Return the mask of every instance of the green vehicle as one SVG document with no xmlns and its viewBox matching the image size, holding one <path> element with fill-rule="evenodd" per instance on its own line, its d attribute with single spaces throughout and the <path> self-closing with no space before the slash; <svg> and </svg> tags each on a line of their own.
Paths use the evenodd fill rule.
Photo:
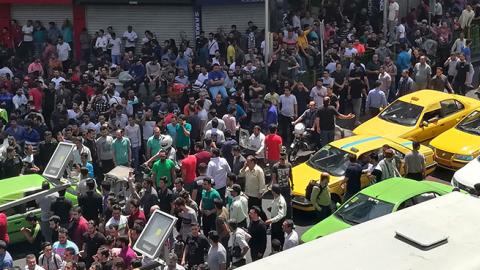
<svg viewBox="0 0 480 270">
<path fill-rule="evenodd" d="M 362 190 L 343 204 L 331 215 L 314 226 L 304 233 L 301 237 L 301 242 L 308 242 L 364 222 L 383 216 L 446 194 L 454 190 L 451 186 L 431 181 L 417 181 L 404 178 L 391 178 L 368 187 Z"/>
<path fill-rule="evenodd" d="M 24 175 L 0 180 L 0 206 L 23 198 L 37 193 L 41 191 L 42 182 L 46 180 L 43 176 L 36 174 Z M 3 212 L 6 214 L 8 223 L 8 232 L 11 244 L 27 241 L 20 231 L 22 227 L 29 227 L 29 225 L 26 221 L 25 218 L 28 213 L 34 213 L 40 219 L 40 210 L 34 199 L 32 199 L 22 204 L 7 208 Z M 74 186 L 70 186 L 67 191 L 65 196 L 75 205 L 77 204 L 77 200 L 76 191 Z M 67 182 L 55 181 L 49 181 L 52 187 L 58 186 L 66 183 Z"/>
</svg>

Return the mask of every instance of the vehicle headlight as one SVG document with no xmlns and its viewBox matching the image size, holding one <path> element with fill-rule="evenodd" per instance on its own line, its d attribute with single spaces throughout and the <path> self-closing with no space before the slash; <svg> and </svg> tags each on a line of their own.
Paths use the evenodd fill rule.
<svg viewBox="0 0 480 270">
<path fill-rule="evenodd" d="M 471 155 L 465 155 L 455 154 L 454 156 L 454 160 L 455 159 L 463 161 L 469 161 L 473 160 L 474 157 Z"/>
</svg>

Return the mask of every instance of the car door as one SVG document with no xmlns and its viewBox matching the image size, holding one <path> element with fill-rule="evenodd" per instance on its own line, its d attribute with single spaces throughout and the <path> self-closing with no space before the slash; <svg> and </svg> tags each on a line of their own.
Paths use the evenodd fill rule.
<svg viewBox="0 0 480 270">
<path fill-rule="evenodd" d="M 449 100 L 444 100 L 440 102 L 441 110 L 441 117 L 438 122 L 438 132 L 435 136 L 453 127 L 456 123 L 460 121 L 462 117 L 466 115 L 466 113 L 464 109 L 464 105 L 460 102 L 454 99 L 447 99 Z"/>
<path fill-rule="evenodd" d="M 8 232 L 10 239 L 10 243 L 17 243 L 22 242 L 26 240 L 20 230 L 24 227 L 29 227 L 29 223 L 25 219 L 26 215 L 32 211 L 39 219 L 40 213 L 40 209 L 38 209 L 38 205 L 36 204 L 35 199 L 24 204 L 15 206 L 8 209 L 4 211 L 7 216 L 8 226 Z M 30 191 L 23 193 L 24 197 L 41 191 L 41 189 Z"/>
<path fill-rule="evenodd" d="M 399 205 L 397 208 L 397 211 L 401 210 L 420 203 L 436 198 L 440 196 L 438 193 L 434 192 L 426 192 L 422 193 L 412 197 L 405 200 L 401 203 Z"/>
</svg>

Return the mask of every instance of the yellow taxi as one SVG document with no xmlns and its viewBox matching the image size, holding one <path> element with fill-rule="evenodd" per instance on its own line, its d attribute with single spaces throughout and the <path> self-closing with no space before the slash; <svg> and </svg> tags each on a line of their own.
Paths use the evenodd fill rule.
<svg viewBox="0 0 480 270">
<path fill-rule="evenodd" d="M 388 106 L 377 116 L 365 122 L 353 130 L 354 134 L 364 134 L 392 137 L 398 137 L 416 141 L 422 143 L 426 143 L 443 132 L 451 128 L 467 115 L 480 105 L 480 101 L 459 95 L 445 93 L 433 90 L 421 90 L 401 97 Z"/>
<path fill-rule="evenodd" d="M 439 166 L 449 169 L 459 169 L 461 168 L 480 154 L 480 108 L 477 108 L 462 120 L 454 127 L 439 135 L 430 142 L 430 146 L 434 149 L 435 155 L 435 159 Z"/>
<path fill-rule="evenodd" d="M 345 191 L 343 183 L 345 171 L 349 163 L 348 158 L 348 154 L 355 154 L 357 158 L 362 166 L 368 167 L 368 163 L 362 164 L 363 161 L 367 161 L 370 154 L 375 152 L 381 156 L 383 151 L 384 146 L 388 146 L 395 151 L 396 159 L 402 161 L 404 156 L 412 150 L 412 141 L 399 138 L 387 138 L 378 136 L 366 135 L 357 135 L 332 142 L 322 148 L 310 157 L 308 161 L 298 165 L 292 169 L 294 185 L 292 201 L 293 208 L 303 211 L 313 211 L 314 209 L 310 203 L 309 199 L 305 198 L 306 190 L 310 180 L 318 180 L 322 172 L 326 172 L 331 175 L 329 185 L 332 198 L 335 202 L 341 202 Z M 420 152 L 426 157 L 427 174 L 431 173 L 435 168 L 436 164 L 433 151 L 427 146 L 421 145 Z M 367 173 L 362 175 L 362 188 L 370 184 L 371 181 Z M 403 163 L 400 169 L 400 173 L 403 174 Z"/>
</svg>

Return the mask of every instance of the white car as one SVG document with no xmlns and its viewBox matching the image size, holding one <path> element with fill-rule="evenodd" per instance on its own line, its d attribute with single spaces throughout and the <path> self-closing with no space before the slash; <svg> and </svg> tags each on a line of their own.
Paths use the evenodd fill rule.
<svg viewBox="0 0 480 270">
<path fill-rule="evenodd" d="M 462 168 L 455 172 L 452 179 L 452 185 L 473 194 L 475 190 L 474 186 L 478 183 L 480 183 L 480 177 L 478 177 L 478 173 L 480 170 L 480 156 L 479 156 L 468 163 Z"/>
</svg>

